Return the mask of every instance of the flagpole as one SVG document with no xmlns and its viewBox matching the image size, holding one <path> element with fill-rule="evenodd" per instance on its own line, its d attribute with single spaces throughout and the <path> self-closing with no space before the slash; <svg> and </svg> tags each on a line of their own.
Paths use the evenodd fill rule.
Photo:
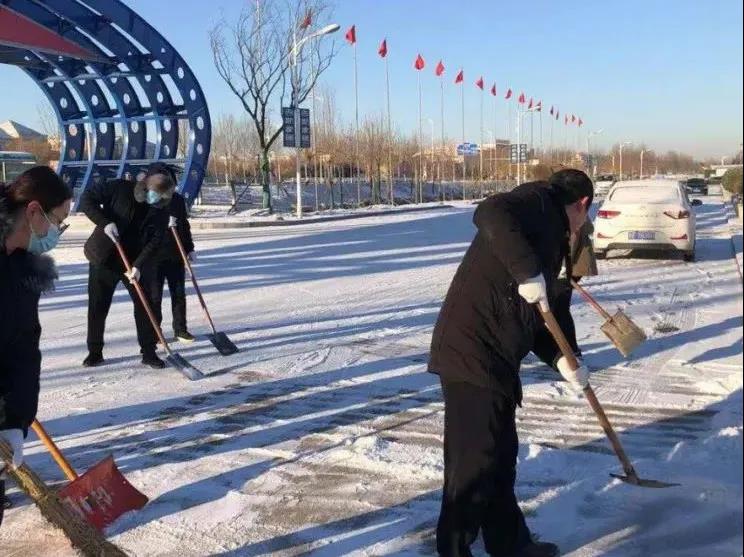
<svg viewBox="0 0 744 557">
<path fill-rule="evenodd" d="M 494 180 L 495 182 L 498 175 L 498 161 L 497 154 L 498 156 L 497 145 L 497 138 L 498 108 L 498 102 L 497 95 L 494 95 L 494 122 L 493 139 L 494 143 L 493 147 L 494 155 Z"/>
<path fill-rule="evenodd" d="M 423 146 L 422 123 L 422 98 L 421 75 L 421 70 L 418 70 L 418 85 L 419 107 L 418 115 L 419 117 L 419 164 L 418 189 L 417 196 L 418 202 L 422 202 L 423 182 Z"/>
<path fill-rule="evenodd" d="M 541 105 L 539 112 L 539 142 L 541 157 L 542 159 L 544 150 L 543 143 L 543 122 L 542 111 L 542 107 Z"/>
<path fill-rule="evenodd" d="M 554 124 L 555 118 L 552 114 L 551 116 L 551 120 L 550 139 L 550 158 L 552 164 L 554 157 Z"/>
<path fill-rule="evenodd" d="M 513 113 L 511 99 L 507 99 L 508 103 L 507 133 L 508 141 L 510 145 L 509 157 L 511 160 L 511 151 L 512 137 L 511 135 L 512 131 L 511 129 L 512 125 Z M 511 174 L 512 170 L 512 163 L 509 159 L 509 179 L 513 175 Z"/>
<path fill-rule="evenodd" d="M 462 111 L 461 109 L 462 117 L 462 143 L 465 144 L 465 111 L 464 88 L 464 81 L 461 85 L 461 103 Z M 465 182 L 466 176 L 466 156 L 463 151 L 463 159 L 462 178 L 463 176 L 462 190 L 463 200 L 467 199 L 466 198 Z"/>
<path fill-rule="evenodd" d="M 354 73 L 355 101 L 355 159 L 354 163 L 356 167 L 357 194 L 358 200 L 357 206 L 361 206 L 361 190 L 359 166 L 359 119 L 358 96 L 358 79 L 357 56 L 357 50 L 356 39 L 353 44 Z M 343 184 L 341 186 L 343 189 Z"/>
<path fill-rule="evenodd" d="M 563 156 L 567 158 L 569 150 L 568 137 L 568 124 L 566 118 L 564 118 L 564 128 L 565 126 L 564 135 L 564 147 L 565 151 Z M 564 162 L 567 162 L 565 158 L 564 159 Z"/>
<path fill-rule="evenodd" d="M 483 155 L 484 133 L 484 123 L 483 119 L 484 113 L 484 93 L 483 88 L 481 88 L 480 111 L 480 141 L 481 147 L 479 151 L 479 174 L 480 194 L 480 198 L 483 198 Z"/>
<path fill-rule="evenodd" d="M 440 75 L 440 96 L 441 104 L 440 102 L 441 118 L 441 140 L 442 148 L 444 151 L 445 145 L 445 134 L 444 111 L 444 80 Z M 440 193 L 443 203 L 445 200 L 445 195 L 444 191 L 443 177 L 440 170 Z"/>
<path fill-rule="evenodd" d="M 394 190 L 393 179 L 392 156 L 392 146 L 393 140 L 392 136 L 391 119 L 390 96 L 390 89 L 387 53 L 384 58 L 385 62 L 386 85 L 387 107 L 388 146 L 388 170 L 389 192 L 389 202 L 392 207 L 394 204 Z"/>
<path fill-rule="evenodd" d="M 520 105 L 517 108 L 517 158 L 517 186 L 521 184 L 521 118 Z"/>
</svg>

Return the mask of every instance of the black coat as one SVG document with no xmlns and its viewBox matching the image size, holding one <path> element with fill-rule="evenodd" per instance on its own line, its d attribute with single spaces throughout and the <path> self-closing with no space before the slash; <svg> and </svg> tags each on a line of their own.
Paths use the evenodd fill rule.
<svg viewBox="0 0 744 557">
<path fill-rule="evenodd" d="M 9 256 L 5 251 L 5 239 L 11 228 L 10 218 L 0 199 L 0 429 L 23 429 L 24 435 L 37 413 L 41 359 L 39 344 L 41 330 L 38 314 L 38 305 L 41 293 L 52 290 L 54 280 L 57 276 L 55 267 L 51 258 L 44 256 L 36 256 L 24 250 L 16 250 Z"/>
<path fill-rule="evenodd" d="M 180 194 L 174 193 L 173 197 L 167 209 L 169 216 L 177 218 L 177 225 L 176 229 L 186 254 L 188 254 L 195 250 L 190 225 L 188 219 L 188 212 L 185 200 Z M 162 242 L 157 251 L 155 258 L 159 261 L 182 261 L 182 259 L 171 230 L 169 229 L 165 235 Z"/>
<path fill-rule="evenodd" d="M 138 202 L 135 198 L 135 182 L 118 179 L 92 185 L 82 195 L 79 208 L 97 226 L 83 247 L 86 258 L 93 264 L 119 270 L 123 268 L 114 245 L 104 231 L 104 227 L 111 222 L 115 222 L 120 235 L 120 239 L 132 266 L 142 269 L 152 258 L 160 245 L 167 230 L 168 215 L 165 209 Z"/>
<path fill-rule="evenodd" d="M 521 403 L 521 385 L 518 374 L 521 362 L 531 350 L 550 365 L 555 362 L 559 354 L 558 348 L 546 329 L 536 308 L 526 302 L 518 293 L 518 285 L 528 279 L 542 273 L 546 279 L 549 295 L 555 291 L 554 285 L 568 252 L 568 222 L 564 208 L 551 190 L 541 183 L 522 184 L 510 192 L 492 196 L 479 205 L 473 219 L 478 231 L 457 271 L 447 294 L 433 333 L 429 365 L 429 371 L 439 374 L 444 382 L 465 382 L 498 391 L 516 402 Z"/>
</svg>

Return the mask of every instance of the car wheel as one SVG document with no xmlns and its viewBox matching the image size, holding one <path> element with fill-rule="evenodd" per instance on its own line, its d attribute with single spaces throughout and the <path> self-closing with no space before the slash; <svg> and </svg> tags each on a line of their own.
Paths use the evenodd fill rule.
<svg viewBox="0 0 744 557">
<path fill-rule="evenodd" d="M 684 261 L 689 262 L 694 262 L 696 259 L 696 255 L 695 251 L 691 251 L 693 252 L 685 252 L 683 256 Z"/>
</svg>

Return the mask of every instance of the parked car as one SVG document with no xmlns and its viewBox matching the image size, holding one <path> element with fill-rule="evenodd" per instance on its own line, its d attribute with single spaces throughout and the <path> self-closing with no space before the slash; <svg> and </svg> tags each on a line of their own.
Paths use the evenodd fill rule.
<svg viewBox="0 0 744 557">
<path fill-rule="evenodd" d="M 614 249 L 641 249 L 666 252 L 681 252 L 686 261 L 693 261 L 695 257 L 696 231 L 696 219 L 693 207 L 703 203 L 699 200 L 690 201 L 685 187 L 675 180 L 646 180 L 642 181 L 622 181 L 615 184 L 600 207 L 595 220 L 594 249 L 598 258 L 604 258 L 608 251 Z"/>
<path fill-rule="evenodd" d="M 708 195 L 708 184 L 704 178 L 691 178 L 683 182 L 689 194 Z"/>
<path fill-rule="evenodd" d="M 616 180 L 615 176 L 611 174 L 605 174 L 603 175 L 598 175 L 595 179 L 595 196 L 602 197 L 607 195 L 613 185 L 615 184 Z"/>
</svg>

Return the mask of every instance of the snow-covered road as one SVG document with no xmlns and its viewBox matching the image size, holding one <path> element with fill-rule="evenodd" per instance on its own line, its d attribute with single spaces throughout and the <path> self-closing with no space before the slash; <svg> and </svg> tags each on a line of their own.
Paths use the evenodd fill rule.
<svg viewBox="0 0 744 557">
<path fill-rule="evenodd" d="M 42 301 L 44 370 L 39 417 L 77 469 L 84 470 L 111 452 L 128 479 L 152 499 L 147 508 L 119 519 L 108 534 L 131 555 L 430 555 L 440 496 L 442 407 L 437 378 L 424 373 L 430 335 L 442 298 L 472 234 L 472 206 L 288 228 L 206 231 L 197 234 L 200 281 L 216 322 L 242 349 L 237 355 L 222 359 L 202 336 L 196 344 L 174 346 L 210 377 L 191 383 L 171 369 L 155 372 L 140 367 L 127 292 L 120 288 L 107 325 L 106 366 L 87 371 L 79 366 L 85 353 L 87 267 L 80 249 L 86 235 L 70 230 L 56 255 L 63 276 L 56 293 Z M 618 483 L 607 475 L 619 468 L 587 404 L 536 361 L 528 361 L 523 372 L 526 400 L 518 416 L 521 442 L 517 490 L 531 526 L 543 538 L 556 541 L 568 555 L 740 555 L 742 539 L 742 293 L 726 210 L 714 197 L 698 209 L 698 261 L 616 258 L 601 262 L 600 275 L 585 284 L 608 309 L 621 305 L 646 331 L 650 340 L 629 360 L 623 360 L 599 330 L 600 319 L 577 298 L 575 308 L 578 336 L 593 374 L 592 381 L 641 476 L 682 482 L 682 488 L 644 490 Z M 14 505 L 0 531 L 0 555 L 72 555 L 63 537 L 46 524 L 20 493 L 13 492 Z M 36 440 L 28 442 L 28 461 L 43 477 L 62 482 L 63 476 Z M 206 333 L 195 298 L 189 300 L 191 332 Z"/>
</svg>

